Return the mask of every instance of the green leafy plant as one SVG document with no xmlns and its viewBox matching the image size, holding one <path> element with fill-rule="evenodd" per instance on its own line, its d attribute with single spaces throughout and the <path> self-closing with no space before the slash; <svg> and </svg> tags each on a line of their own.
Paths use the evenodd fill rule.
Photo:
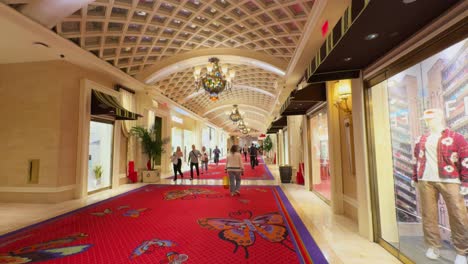
<svg viewBox="0 0 468 264">
<path fill-rule="evenodd" d="M 93 170 L 95 177 L 98 180 L 102 178 L 102 176 L 103 172 L 102 167 L 101 165 L 96 165 Z"/>
<path fill-rule="evenodd" d="M 273 147 L 273 143 L 269 135 L 268 135 L 264 141 L 263 146 L 264 150 L 268 152 L 270 152 L 271 151 Z"/>
<path fill-rule="evenodd" d="M 170 138 L 160 138 L 160 133 L 158 132 L 156 124 L 152 128 L 148 129 L 140 126 L 133 127 L 131 130 L 131 134 L 137 137 L 141 142 L 144 154 L 147 154 L 151 164 L 151 168 L 153 171 L 157 161 L 161 156 L 161 154 L 165 152 L 164 146 L 170 142 Z"/>
</svg>

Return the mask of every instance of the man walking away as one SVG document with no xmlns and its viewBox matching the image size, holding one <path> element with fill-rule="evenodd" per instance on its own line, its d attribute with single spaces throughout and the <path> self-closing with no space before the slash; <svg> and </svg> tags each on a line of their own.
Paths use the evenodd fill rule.
<svg viewBox="0 0 468 264">
<path fill-rule="evenodd" d="M 219 151 L 218 147 L 217 145 L 213 151 L 214 155 L 214 162 L 216 165 L 217 166 L 218 166 L 220 155 L 220 149 Z"/>
<path fill-rule="evenodd" d="M 196 169 L 197 174 L 197 178 L 199 178 L 199 158 L 203 155 L 201 155 L 200 151 L 196 150 L 196 149 L 195 145 L 192 145 L 192 150 L 189 154 L 190 170 L 191 175 L 191 179 L 189 180 L 193 180 L 193 167 L 197 168 Z"/>
<path fill-rule="evenodd" d="M 254 169 L 256 165 L 257 155 L 257 150 L 254 144 L 252 142 L 252 144 L 249 150 L 250 154 L 250 160 L 251 168 Z"/>
</svg>

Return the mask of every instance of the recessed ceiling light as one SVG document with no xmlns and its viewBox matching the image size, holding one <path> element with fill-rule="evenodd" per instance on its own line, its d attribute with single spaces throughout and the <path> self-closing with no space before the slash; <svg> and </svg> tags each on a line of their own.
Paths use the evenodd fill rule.
<svg viewBox="0 0 468 264">
<path fill-rule="evenodd" d="M 189 27 L 194 28 L 196 28 L 196 26 L 197 25 L 193 24 Z"/>
<path fill-rule="evenodd" d="M 145 16 L 147 13 L 144 11 L 136 11 L 137 14 L 141 16 Z"/>
<path fill-rule="evenodd" d="M 409 4 L 414 2 L 417 0 L 403 0 L 402 2 L 405 4 Z"/>
<path fill-rule="evenodd" d="M 352 58 L 350 57 L 348 57 L 343 59 L 345 60 L 343 61 L 348 62 L 352 60 Z"/>
<path fill-rule="evenodd" d="M 131 47 L 127 47 L 126 46 L 125 51 L 127 51 L 127 52 L 131 50 Z"/>
<path fill-rule="evenodd" d="M 368 35 L 365 37 L 365 40 L 371 40 L 375 39 L 380 35 L 377 33 L 373 33 Z"/>
<path fill-rule="evenodd" d="M 215 8 L 211 8 L 210 12 L 213 13 L 217 12 L 216 11 L 216 9 Z"/>
</svg>

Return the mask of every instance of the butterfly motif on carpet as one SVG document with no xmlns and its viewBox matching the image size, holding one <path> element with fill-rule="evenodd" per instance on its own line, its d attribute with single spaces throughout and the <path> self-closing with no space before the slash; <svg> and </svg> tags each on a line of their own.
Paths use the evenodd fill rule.
<svg viewBox="0 0 468 264">
<path fill-rule="evenodd" d="M 142 208 L 138 209 L 131 209 L 127 211 L 123 214 L 123 216 L 135 218 L 138 218 L 140 215 L 140 213 L 145 211 L 149 209 L 147 208 Z"/>
<path fill-rule="evenodd" d="M 91 215 L 98 216 L 102 217 L 108 215 L 108 214 L 112 214 L 112 210 L 108 208 L 107 207 L 104 211 L 100 212 L 94 212 L 90 213 Z"/>
<path fill-rule="evenodd" d="M 147 241 L 143 241 L 133 252 L 129 258 L 134 259 L 146 253 L 150 253 L 154 251 L 156 248 L 171 247 L 176 246 L 176 243 L 172 241 L 166 240 L 161 240 L 156 238 Z"/>
<path fill-rule="evenodd" d="M 195 199 L 199 197 L 208 198 L 218 198 L 223 197 L 223 195 L 215 191 L 199 188 L 190 188 L 186 189 L 183 189 L 171 190 L 165 193 L 164 196 L 164 200 L 175 200 L 179 199 L 184 200 L 190 200 Z"/>
<path fill-rule="evenodd" d="M 256 240 L 256 235 L 272 243 L 278 243 L 291 251 L 295 251 L 291 245 L 287 245 L 286 242 L 292 243 L 288 239 L 288 231 L 284 224 L 284 220 L 281 214 L 274 212 L 262 215 L 256 216 L 252 218 L 252 212 L 247 210 L 246 211 L 241 210 L 234 212 L 232 212 L 228 215 L 232 218 L 203 218 L 198 220 L 198 224 L 202 227 L 211 230 L 215 230 L 219 231 L 218 236 L 222 239 L 233 243 L 235 246 L 233 253 L 236 253 L 239 247 L 243 247 L 245 254 L 245 259 L 249 258 L 248 247 L 253 246 Z"/>
<path fill-rule="evenodd" d="M 160 261 L 160 264 L 179 264 L 187 261 L 188 259 L 188 255 L 184 254 L 180 254 L 176 252 L 171 251 L 166 254 L 166 259 Z"/>
<path fill-rule="evenodd" d="M 51 260 L 73 255 L 84 252 L 89 249 L 92 245 L 91 244 L 71 246 L 65 247 L 59 247 L 61 246 L 87 237 L 87 234 L 82 233 L 78 233 L 66 237 L 41 243 L 28 246 L 15 250 L 11 251 L 7 253 L 0 253 L 0 263 L 13 263 L 17 264 L 35 262 Z"/>
</svg>

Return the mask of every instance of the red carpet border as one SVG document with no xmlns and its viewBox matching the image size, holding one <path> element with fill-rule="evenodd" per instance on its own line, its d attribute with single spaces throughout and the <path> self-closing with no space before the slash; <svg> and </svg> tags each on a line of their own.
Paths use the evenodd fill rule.
<svg viewBox="0 0 468 264">
<path fill-rule="evenodd" d="M 19 230 L 0 237 L 0 263 L 97 263 L 266 263 L 328 263 L 281 189 L 276 186 L 241 186 L 241 196 L 231 197 L 228 191 L 218 186 L 149 185 L 138 189 Z"/>
</svg>

